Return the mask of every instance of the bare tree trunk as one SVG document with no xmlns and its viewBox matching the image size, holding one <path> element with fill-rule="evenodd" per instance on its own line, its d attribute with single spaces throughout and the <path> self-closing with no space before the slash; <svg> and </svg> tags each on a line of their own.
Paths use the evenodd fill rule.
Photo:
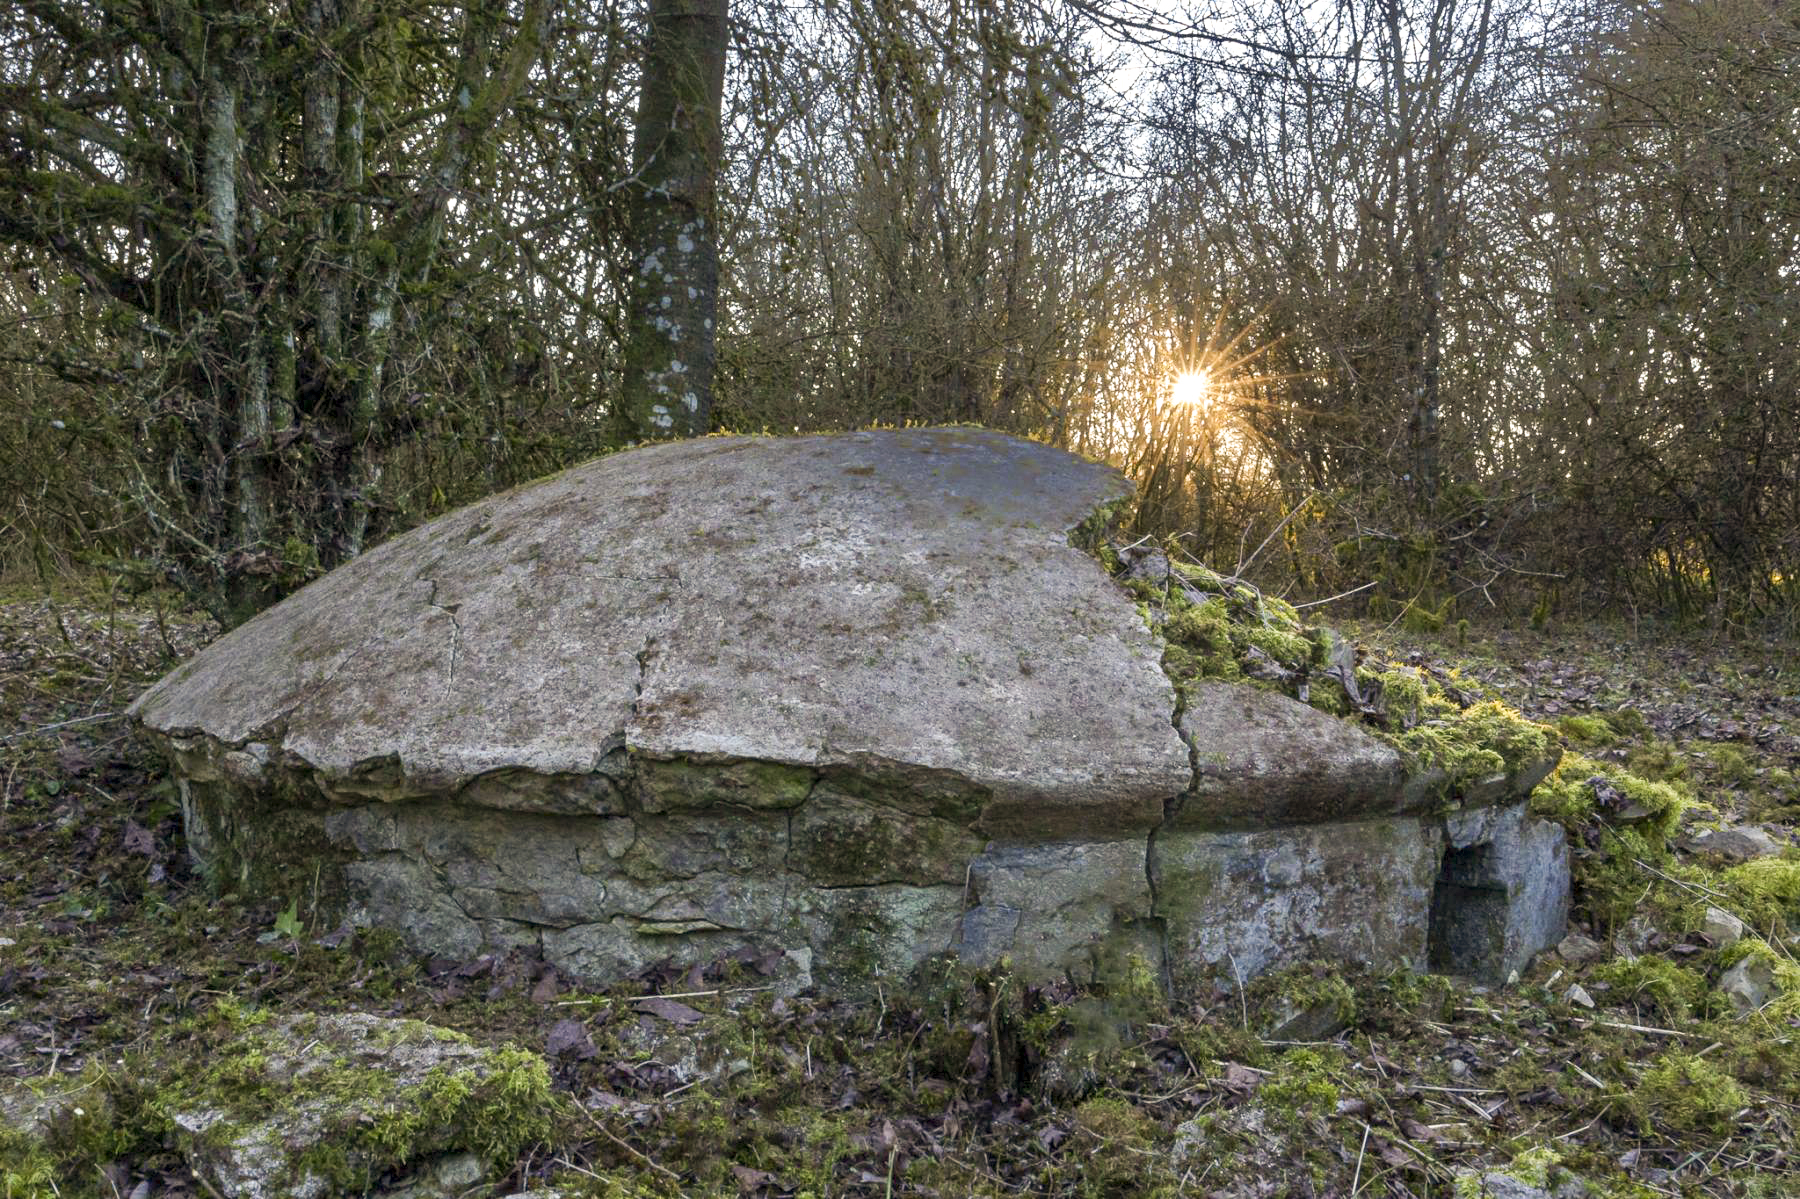
<svg viewBox="0 0 1800 1199">
<path fill-rule="evenodd" d="M 727 40 L 727 0 L 650 0 L 648 37 L 634 141 L 634 171 L 631 204 L 631 289 L 622 390 L 614 428 L 621 440 L 700 435 L 709 430 L 713 387 L 719 265 L 714 198 L 721 141 L 720 125 Z"/>
</svg>

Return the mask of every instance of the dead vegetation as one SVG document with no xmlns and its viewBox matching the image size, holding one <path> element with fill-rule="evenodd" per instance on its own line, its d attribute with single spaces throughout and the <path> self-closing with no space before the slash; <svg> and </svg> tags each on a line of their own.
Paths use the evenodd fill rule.
<svg viewBox="0 0 1800 1199">
<path fill-rule="evenodd" d="M 518 1154 L 508 1187 L 554 1184 L 566 1195 L 665 1196 L 1048 1195 L 1473 1196 L 1491 1171 L 1556 1194 L 1778 1196 L 1800 1187 L 1792 1149 L 1800 1092 L 1791 928 L 1800 914 L 1800 866 L 1791 850 L 1740 862 L 1701 833 L 1767 822 L 1779 843 L 1800 808 L 1800 672 L 1780 644 L 1641 639 L 1617 628 L 1476 629 L 1462 646 L 1360 631 L 1374 666 L 1457 673 L 1559 729 L 1571 756 L 1537 801 L 1570 829 L 1579 860 L 1578 940 L 1502 993 L 1406 972 L 1372 978 L 1305 969 L 1173 1007 L 1128 970 L 1039 984 L 946 966 L 870 1005 L 778 992 L 766 961 L 729 960 L 686 973 L 652 971 L 602 993 L 583 992 L 530 956 L 416 961 L 384 934 L 311 927 L 293 906 L 207 893 L 186 865 L 176 796 L 116 716 L 143 683 L 211 635 L 205 621 L 95 592 L 56 597 L 15 592 L 0 612 L 0 1072 L 88 1087 L 99 1103 L 36 1151 L 0 1131 L 0 1179 L 5 1195 L 204 1196 L 157 1123 L 143 1063 L 192 1056 L 222 1004 L 280 1012 L 355 1010 L 417 1018 L 544 1054 L 555 1085 L 554 1131 Z M 1266 1039 L 1273 1011 L 1326 1003 L 1343 1031 L 1306 1044 Z M 1742 1014 L 1719 981 L 1752 958 L 1769 966 L 1771 1003 Z M 1734 944 L 1708 909 L 1722 910 L 1746 925 Z"/>
</svg>

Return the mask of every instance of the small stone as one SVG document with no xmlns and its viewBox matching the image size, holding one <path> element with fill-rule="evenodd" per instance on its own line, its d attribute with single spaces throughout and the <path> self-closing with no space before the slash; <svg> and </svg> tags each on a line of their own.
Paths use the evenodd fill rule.
<svg viewBox="0 0 1800 1199">
<path fill-rule="evenodd" d="M 1642 914 L 1631 917 L 1617 932 L 1613 939 L 1615 952 L 1623 956 L 1642 956 L 1661 936 L 1659 930 Z"/>
<path fill-rule="evenodd" d="M 1762 957 L 1752 955 L 1742 959 L 1727 971 L 1718 983 L 1718 989 L 1727 995 L 1736 1010 L 1741 1014 L 1761 1009 L 1774 997 L 1776 991 L 1773 965 Z"/>
<path fill-rule="evenodd" d="M 1459 1059 L 1453 1059 L 1449 1066 L 1449 1071 L 1451 1075 L 1458 1078 L 1462 1078 L 1467 1076 L 1469 1072 L 1469 1068 L 1466 1062 Z"/>
<path fill-rule="evenodd" d="M 1564 960 L 1574 965 L 1586 964 L 1600 960 L 1605 954 L 1605 949 L 1599 942 L 1581 933 L 1571 932 L 1557 945 L 1557 953 Z"/>
<path fill-rule="evenodd" d="M 1579 984 L 1572 984 L 1564 994 L 1565 1000 L 1571 1004 L 1593 1010 L 1595 1004 L 1590 994 Z"/>
<path fill-rule="evenodd" d="M 381 1193 L 381 1199 L 456 1199 L 482 1183 L 486 1175 L 482 1160 L 473 1153 L 454 1153 L 435 1160 L 406 1183 Z"/>
<path fill-rule="evenodd" d="M 1717 947 L 1728 947 L 1736 944 L 1744 936 L 1745 926 L 1742 920 L 1720 908 L 1708 906 L 1704 914 L 1700 931 Z"/>
<path fill-rule="evenodd" d="M 1458 1176 L 1455 1193 L 1459 1195 L 1467 1194 L 1480 1199 L 1552 1199 L 1550 1192 L 1509 1175 L 1497 1172 L 1479 1173 L 1472 1171 L 1461 1171 Z"/>
<path fill-rule="evenodd" d="M 1759 826 L 1729 826 L 1721 829 L 1702 830 L 1681 843 L 1682 847 L 1692 852 L 1717 855 L 1732 863 L 1777 856 L 1787 847 Z"/>
</svg>

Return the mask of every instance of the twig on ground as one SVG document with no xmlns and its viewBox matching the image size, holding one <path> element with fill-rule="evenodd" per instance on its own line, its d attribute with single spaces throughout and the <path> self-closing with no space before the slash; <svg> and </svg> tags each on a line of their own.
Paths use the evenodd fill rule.
<svg viewBox="0 0 1800 1199">
<path fill-rule="evenodd" d="M 660 1165 L 605 1126 L 592 1111 L 577 1099 L 571 1100 L 594 1127 L 617 1146 L 651 1170 L 675 1183 L 679 1184 L 680 1176 Z"/>
</svg>

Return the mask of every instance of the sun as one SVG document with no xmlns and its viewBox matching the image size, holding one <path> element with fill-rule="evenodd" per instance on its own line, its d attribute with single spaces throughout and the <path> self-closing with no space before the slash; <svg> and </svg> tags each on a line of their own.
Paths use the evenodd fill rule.
<svg viewBox="0 0 1800 1199">
<path fill-rule="evenodd" d="M 1204 406 L 1208 401 L 1212 388 L 1212 380 L 1209 372 L 1203 369 L 1185 370 L 1176 375 L 1171 385 L 1170 404 L 1177 406 Z"/>
</svg>

